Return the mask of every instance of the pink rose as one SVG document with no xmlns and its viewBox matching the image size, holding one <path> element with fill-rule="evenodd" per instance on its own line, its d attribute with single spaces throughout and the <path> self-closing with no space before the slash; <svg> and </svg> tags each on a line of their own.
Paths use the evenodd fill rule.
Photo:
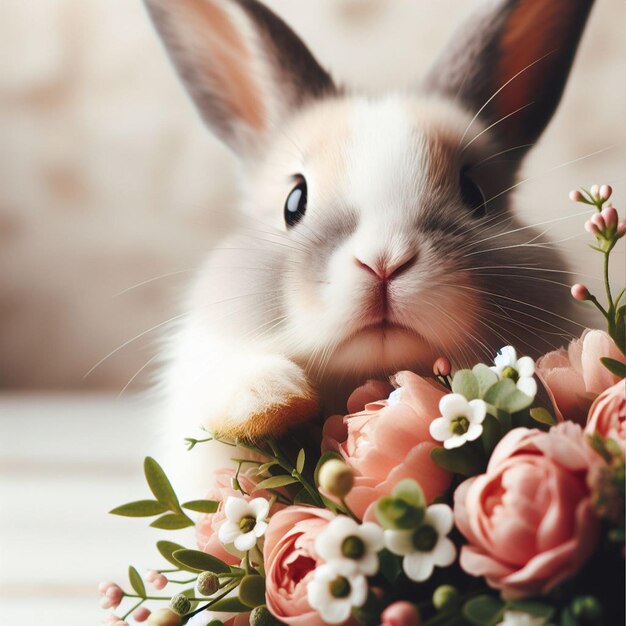
<svg viewBox="0 0 626 626">
<path fill-rule="evenodd" d="M 358 517 L 373 518 L 373 504 L 380 498 L 389 495 L 397 483 L 404 478 L 413 478 L 419 481 L 429 502 L 442 494 L 450 484 L 451 476 L 431 459 L 430 453 L 437 444 L 431 437 L 429 431 L 430 423 L 440 415 L 438 406 L 440 398 L 447 393 L 445 389 L 433 381 L 409 372 L 399 372 L 394 379 L 399 388 L 393 401 L 387 400 L 370 401 L 361 412 L 345 416 L 335 416 L 327 420 L 324 428 L 323 451 L 337 451 L 355 471 L 355 485 L 347 498 L 348 503 Z M 355 397 L 367 397 L 372 390 L 383 391 L 383 387 L 374 388 L 372 382 L 354 392 L 348 406 L 355 406 Z"/>
<path fill-rule="evenodd" d="M 333 514 L 328 510 L 302 506 L 290 506 L 272 516 L 265 536 L 264 559 L 266 574 L 266 603 L 269 610 L 279 621 L 296 626 L 317 626 L 321 623 L 318 614 L 309 606 L 307 598 L 307 585 L 313 576 L 313 572 L 321 560 L 314 548 L 315 540 L 333 518 Z"/>
<path fill-rule="evenodd" d="M 537 373 L 547 390 L 559 421 L 566 419 L 585 425 L 588 411 L 594 399 L 605 390 L 617 382 L 619 378 L 611 373 L 601 362 L 600 358 L 607 357 L 624 362 L 624 357 L 608 334 L 599 330 L 585 330 L 580 339 L 572 340 L 567 351 L 563 349 L 546 354 L 537 361 Z"/>
<path fill-rule="evenodd" d="M 241 559 L 226 550 L 218 538 L 219 530 L 226 518 L 222 504 L 214 514 L 202 514 L 196 523 L 196 540 L 199 549 L 220 559 L 230 565 L 239 565 Z M 206 495 L 206 499 L 213 500 L 223 503 L 230 496 L 251 500 L 254 497 L 262 497 L 269 500 L 273 495 L 263 490 L 256 491 L 252 496 L 246 496 L 232 487 L 232 480 L 235 474 L 235 469 L 222 469 L 215 472 L 213 478 L 214 485 Z M 248 475 L 242 472 L 238 475 L 238 480 L 242 488 L 248 493 L 252 493 L 256 485 L 255 481 Z M 275 503 L 270 512 L 279 511 L 283 506 Z"/>
<path fill-rule="evenodd" d="M 508 599 L 546 593 L 563 580 L 573 575 L 594 551 L 598 530 L 598 522 L 592 511 L 586 478 L 588 470 L 599 458 L 587 444 L 581 428 L 569 421 L 552 428 L 549 433 L 523 428 L 514 429 L 503 438 L 494 451 L 485 474 L 465 481 L 456 489 L 454 511 L 457 526 L 470 543 L 461 549 L 460 563 L 463 569 L 473 576 L 485 576 L 491 586 L 502 591 L 504 597 Z"/>
<path fill-rule="evenodd" d="M 596 433 L 606 438 L 611 438 L 621 445 L 622 449 L 626 449 L 626 395 L 625 380 L 620 381 L 600 394 L 591 407 L 585 429 L 585 433 L 589 435 Z"/>
</svg>

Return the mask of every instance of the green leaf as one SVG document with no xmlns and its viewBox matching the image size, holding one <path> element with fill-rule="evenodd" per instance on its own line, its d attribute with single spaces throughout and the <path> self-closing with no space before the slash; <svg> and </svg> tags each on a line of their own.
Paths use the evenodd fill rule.
<svg viewBox="0 0 626 626">
<path fill-rule="evenodd" d="M 180 530 L 194 525 L 194 522 L 186 516 L 173 513 L 169 513 L 162 516 L 153 521 L 150 525 L 151 527 L 166 530 Z"/>
<path fill-rule="evenodd" d="M 376 503 L 375 512 L 377 519 L 384 528 L 389 529 L 395 529 L 410 530 L 418 527 L 424 518 L 425 511 L 425 507 L 416 507 L 399 498 L 389 497 L 383 497 Z"/>
<path fill-rule="evenodd" d="M 612 338 L 613 338 L 617 346 L 622 353 L 626 355 L 626 305 L 622 305 L 617 310 L 615 320 L 615 332 Z"/>
<path fill-rule="evenodd" d="M 579 626 L 578 622 L 572 613 L 571 609 L 569 607 L 564 609 L 561 613 L 560 626 Z"/>
<path fill-rule="evenodd" d="M 600 359 L 602 363 L 610 372 L 619 377 L 622 378 L 626 377 L 626 364 L 611 358 L 607 357 L 603 357 Z"/>
<path fill-rule="evenodd" d="M 173 555 L 174 559 L 184 566 L 190 571 L 198 572 L 209 571 L 217 574 L 230 572 L 230 567 L 225 563 L 219 559 L 209 554 L 200 551 L 187 549 L 174 551 Z"/>
<path fill-rule="evenodd" d="M 318 504 L 307 490 L 303 488 L 303 489 L 299 491 L 296 495 L 294 499 L 294 504 L 307 505 L 311 505 L 318 506 Z"/>
<path fill-rule="evenodd" d="M 192 598 L 194 598 L 196 594 L 196 590 L 194 587 L 181 591 L 180 593 L 191 600 L 191 603 L 189 612 L 190 612 L 196 609 L 199 603 L 200 602 L 196 600 L 192 600 Z"/>
<path fill-rule="evenodd" d="M 269 471 L 273 466 L 278 465 L 278 461 L 270 461 L 259 466 L 257 470 L 258 475 L 259 474 L 263 474 L 269 472 Z"/>
<path fill-rule="evenodd" d="M 481 436 L 480 440 L 487 455 L 490 456 L 495 447 L 502 437 L 504 433 L 501 424 L 496 418 L 489 414 L 487 414 L 483 423 L 483 433 Z"/>
<path fill-rule="evenodd" d="M 489 367 L 483 364 L 478 364 L 473 367 L 472 371 L 479 385 L 479 394 L 482 399 L 488 390 L 499 381 L 498 375 Z"/>
<path fill-rule="evenodd" d="M 503 409 L 502 403 L 506 401 L 507 398 L 517 390 L 515 383 L 510 379 L 506 378 L 506 379 L 501 380 L 490 388 L 484 396 L 484 400 L 488 403 L 500 409 Z"/>
<path fill-rule="evenodd" d="M 149 486 L 153 494 L 158 501 L 165 505 L 171 510 L 178 513 L 182 513 L 178 500 L 170 482 L 160 465 L 152 457 L 146 457 L 144 464 L 144 473 Z"/>
<path fill-rule="evenodd" d="M 299 453 L 298 454 L 296 465 L 296 469 L 298 473 L 302 473 L 304 469 L 306 457 L 306 454 L 304 449 L 300 449 Z"/>
<path fill-rule="evenodd" d="M 414 479 L 402 479 L 395 487 L 392 492 L 392 497 L 400 499 L 417 508 L 425 508 L 427 503 L 421 486 Z"/>
<path fill-rule="evenodd" d="M 473 476 L 484 472 L 484 463 L 474 447 L 466 444 L 463 447 L 449 450 L 442 447 L 435 447 L 431 452 L 431 457 L 440 467 L 453 473 L 465 476 Z"/>
<path fill-rule="evenodd" d="M 543 602 L 528 600 L 520 600 L 518 601 L 512 601 L 508 602 L 507 607 L 515 611 L 523 612 L 536 617 L 543 617 L 546 621 L 552 618 L 556 612 L 556 608 Z"/>
<path fill-rule="evenodd" d="M 380 571 L 385 578 L 391 583 L 394 583 L 402 572 L 401 559 L 386 549 L 385 549 L 379 553 Z"/>
<path fill-rule="evenodd" d="M 248 575 L 243 578 L 238 589 L 238 596 L 240 601 L 247 607 L 251 609 L 265 604 L 265 579 L 263 576 L 255 575 Z"/>
<path fill-rule="evenodd" d="M 257 484 L 254 491 L 257 491 L 263 489 L 274 489 L 290 485 L 299 482 L 299 481 L 291 476 L 287 475 L 281 476 L 274 476 L 266 479 Z"/>
<path fill-rule="evenodd" d="M 182 507 L 189 510 L 197 512 L 211 514 L 217 511 L 219 506 L 219 502 L 210 500 L 194 500 L 182 504 Z"/>
<path fill-rule="evenodd" d="M 151 517 L 165 512 L 169 509 L 159 502 L 154 500 L 142 500 L 129 503 L 115 508 L 108 513 L 115 515 L 129 517 Z"/>
<path fill-rule="evenodd" d="M 237 598 L 233 597 L 229 597 L 219 601 L 211 605 L 210 609 L 211 611 L 229 613 L 246 613 L 250 611 L 250 607 L 249 607 L 244 604 Z"/>
<path fill-rule="evenodd" d="M 131 586 L 137 595 L 143 598 L 147 596 L 145 586 L 141 577 L 137 571 L 134 567 L 130 566 L 128 572 L 128 576 Z"/>
<path fill-rule="evenodd" d="M 506 411 L 511 414 L 517 413 L 530 407 L 535 399 L 528 396 L 519 390 L 517 389 L 503 400 L 499 408 Z"/>
<path fill-rule="evenodd" d="M 341 455 L 335 452 L 325 452 L 320 458 L 316 466 L 314 473 L 314 479 L 315 485 L 319 486 L 319 472 L 321 468 L 328 460 L 333 459 L 337 459 L 343 462 L 346 462 Z"/>
<path fill-rule="evenodd" d="M 496 620 L 505 606 L 500 600 L 493 596 L 487 595 L 480 595 L 466 602 L 463 608 L 463 615 L 470 623 L 476 626 L 488 626 Z"/>
<path fill-rule="evenodd" d="M 181 545 L 173 542 L 165 541 L 159 541 L 156 545 L 157 549 L 163 558 L 171 564 L 177 567 L 181 567 L 182 564 L 174 558 L 173 554 L 177 551 L 186 549 Z"/>
<path fill-rule="evenodd" d="M 530 414 L 531 418 L 537 422 L 551 426 L 557 424 L 557 420 L 549 411 L 541 407 L 530 409 Z"/>
<path fill-rule="evenodd" d="M 480 388 L 478 380 L 472 371 L 467 369 L 456 372 L 452 381 L 452 391 L 463 396 L 468 400 L 472 400 L 478 398 L 480 394 Z"/>
</svg>

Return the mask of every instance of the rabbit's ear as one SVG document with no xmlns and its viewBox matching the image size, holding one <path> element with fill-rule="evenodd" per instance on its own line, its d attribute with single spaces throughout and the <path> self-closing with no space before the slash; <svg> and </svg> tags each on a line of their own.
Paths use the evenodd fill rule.
<svg viewBox="0 0 626 626">
<path fill-rule="evenodd" d="M 268 132 L 279 124 L 294 108 L 310 99 L 333 93 L 334 87 L 331 78 L 320 66 L 304 44 L 285 23 L 257 0 L 145 0 L 150 14 L 180 75 L 184 81 L 205 121 L 222 140 L 244 157 L 260 149 Z"/>
<path fill-rule="evenodd" d="M 560 100 L 593 0 L 483 0 L 482 5 L 459 30 L 427 75 L 424 88 L 430 92 L 438 92 L 461 101 L 488 126 L 493 124 L 493 131 L 502 141 L 503 146 L 510 149 L 535 142 L 551 118 Z M 511 154 L 520 158 L 527 151 L 527 146 Z M 468 134 L 470 140 L 475 133 Z"/>
</svg>

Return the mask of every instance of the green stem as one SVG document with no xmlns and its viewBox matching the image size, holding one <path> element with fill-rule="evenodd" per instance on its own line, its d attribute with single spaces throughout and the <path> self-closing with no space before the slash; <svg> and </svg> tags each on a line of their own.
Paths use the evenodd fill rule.
<svg viewBox="0 0 626 626">
<path fill-rule="evenodd" d="M 607 321 L 608 322 L 609 321 L 609 317 L 607 311 L 602 306 L 599 302 L 596 297 L 590 294 L 588 300 L 590 302 L 595 306 Z"/>
<path fill-rule="evenodd" d="M 344 498 L 341 498 L 341 503 L 343 507 L 349 516 L 355 521 L 360 524 L 362 522 L 361 521 L 351 509 Z"/>
<path fill-rule="evenodd" d="M 132 613 L 144 603 L 147 598 L 142 598 L 139 602 L 132 607 L 128 612 L 123 615 L 122 620 L 125 621 L 130 615 Z"/>
<path fill-rule="evenodd" d="M 206 610 L 212 606 L 219 601 L 225 598 L 232 590 L 236 588 L 239 583 L 237 582 L 236 584 L 232 585 L 228 588 L 221 594 L 213 599 L 209 602 L 203 606 L 188 614 L 184 616 L 185 620 L 185 623 L 192 617 Z"/>
</svg>

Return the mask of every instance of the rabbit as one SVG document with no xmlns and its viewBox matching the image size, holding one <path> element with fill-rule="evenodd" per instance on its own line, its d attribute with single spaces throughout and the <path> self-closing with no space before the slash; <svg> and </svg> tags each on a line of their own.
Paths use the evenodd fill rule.
<svg viewBox="0 0 626 626">
<path fill-rule="evenodd" d="M 428 375 L 437 356 L 446 355 L 458 366 L 490 361 L 498 348 L 511 343 L 534 358 L 578 332 L 577 316 L 558 287 L 567 263 L 540 231 L 519 221 L 509 200 L 521 163 L 546 126 L 559 103 L 593 0 L 481 0 L 417 86 L 373 97 L 337 85 L 296 34 L 276 15 L 258 0 L 145 0 L 149 13 L 176 68 L 207 125 L 240 159 L 242 176 L 241 223 L 238 230 L 209 254 L 190 287 L 184 317 L 166 340 L 161 385 L 170 434 L 177 442 L 200 426 L 213 434 L 250 440 L 279 435 L 314 416 L 344 409 L 348 392 L 367 378 L 384 378 L 404 368 Z"/>
</svg>

